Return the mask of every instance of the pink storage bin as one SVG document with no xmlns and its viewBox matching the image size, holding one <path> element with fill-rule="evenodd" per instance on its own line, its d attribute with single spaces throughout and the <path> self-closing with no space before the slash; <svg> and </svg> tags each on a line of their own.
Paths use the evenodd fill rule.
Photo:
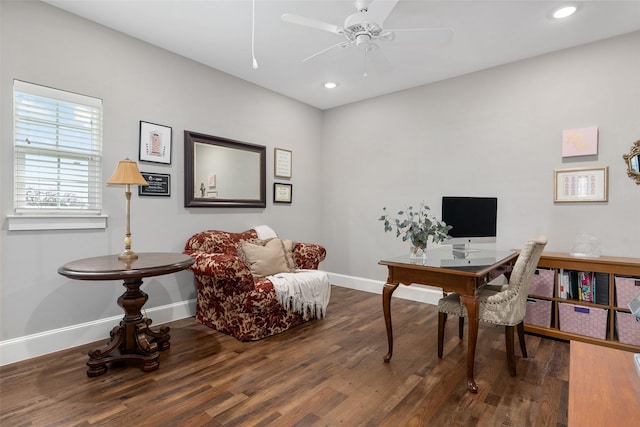
<svg viewBox="0 0 640 427">
<path fill-rule="evenodd" d="M 607 313 L 607 309 L 591 307 L 587 307 L 566 303 L 559 302 L 559 326 L 561 331 L 587 336 L 600 339 L 606 339 Z"/>
<path fill-rule="evenodd" d="M 551 319 L 552 301 L 532 298 L 527 298 L 526 313 L 524 321 L 527 324 L 550 328 L 551 324 Z"/>
<path fill-rule="evenodd" d="M 616 312 L 616 318 L 618 337 L 620 343 L 635 345 L 640 347 L 640 322 L 637 322 L 635 315 L 623 312 Z"/>
<path fill-rule="evenodd" d="M 535 295 L 552 298 L 553 297 L 554 279 L 554 270 L 544 269 L 539 268 L 533 277 L 529 291 L 529 295 Z"/>
<path fill-rule="evenodd" d="M 628 304 L 630 300 L 640 293 L 640 278 L 621 277 L 617 276 L 615 278 L 616 302 L 616 306 L 623 308 L 628 308 Z"/>
</svg>

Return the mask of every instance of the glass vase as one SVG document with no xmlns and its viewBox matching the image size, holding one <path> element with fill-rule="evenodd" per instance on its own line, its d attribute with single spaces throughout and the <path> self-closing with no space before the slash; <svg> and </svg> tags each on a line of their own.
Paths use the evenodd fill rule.
<svg viewBox="0 0 640 427">
<path fill-rule="evenodd" d="M 427 254 L 426 247 L 422 248 L 414 245 L 412 245 L 410 251 L 410 263 L 414 264 L 425 265 L 427 260 Z"/>
</svg>

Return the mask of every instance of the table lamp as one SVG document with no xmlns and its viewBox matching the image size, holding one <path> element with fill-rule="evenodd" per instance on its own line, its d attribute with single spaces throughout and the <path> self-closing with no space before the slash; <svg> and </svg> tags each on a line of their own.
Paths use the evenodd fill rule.
<svg viewBox="0 0 640 427">
<path fill-rule="evenodd" d="M 125 251 L 117 257 L 121 260 L 128 261 L 137 259 L 138 257 L 131 249 L 130 214 L 130 202 L 131 196 L 130 185 L 140 185 L 145 186 L 149 185 L 138 169 L 136 162 L 133 161 L 128 159 L 119 161 L 117 168 L 111 177 L 107 182 L 107 184 L 121 185 L 126 185 L 126 189 L 125 193 L 126 199 L 126 232 L 124 241 L 125 245 Z"/>
</svg>

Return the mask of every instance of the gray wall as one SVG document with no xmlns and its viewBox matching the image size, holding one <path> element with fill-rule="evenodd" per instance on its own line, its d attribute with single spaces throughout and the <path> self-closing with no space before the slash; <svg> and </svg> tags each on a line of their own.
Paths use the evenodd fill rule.
<svg viewBox="0 0 640 427">
<path fill-rule="evenodd" d="M 487 195 L 499 197 L 499 247 L 520 247 L 525 239 L 543 233 L 550 237 L 549 250 L 568 251 L 577 232 L 587 231 L 600 237 L 603 254 L 640 257 L 640 187 L 626 176 L 622 156 L 640 136 L 639 33 L 581 47 L 322 112 L 38 2 L 1 2 L 0 127 L 0 182 L 2 215 L 11 213 L 13 164 L 11 86 L 14 78 L 102 98 L 104 102 L 104 181 L 123 157 L 138 158 L 138 127 L 140 119 L 173 127 L 172 165 L 139 164 L 143 171 L 172 174 L 171 198 L 132 198 L 133 250 L 138 251 L 181 251 L 188 236 L 207 228 L 243 230 L 257 224 L 269 224 L 283 237 L 323 243 L 329 252 L 323 268 L 334 273 L 383 280 L 387 274 L 376 262 L 384 257 L 408 252 L 407 246 L 383 230 L 378 218 L 384 205 L 393 210 L 424 201 L 439 215 L 441 195 Z M 0 235 L 0 341 L 122 314 L 114 299 L 123 292 L 118 282 L 84 282 L 68 280 L 56 273 L 57 268 L 69 260 L 121 252 L 125 225 L 123 189 L 104 186 L 104 210 L 109 216 L 107 230 L 27 232 L 8 232 L 4 218 Z M 183 208 L 183 133 L 185 129 L 267 146 L 268 207 L 264 209 Z M 609 203 L 557 205 L 553 203 L 553 170 L 560 167 L 610 166 Z M 150 296 L 147 308 L 193 299 L 195 294 L 190 272 L 148 279 L 144 287 Z M 561 130 L 597 125 L 600 131 L 599 153 L 595 158 L 561 159 Z M 272 205 L 273 147 L 293 150 L 293 205 Z"/>
<path fill-rule="evenodd" d="M 323 123 L 323 187 L 323 231 L 331 256 L 324 268 L 356 276 L 386 280 L 386 269 L 376 265 L 379 259 L 407 252 L 409 248 L 391 233 L 385 234 L 378 219 L 385 205 L 393 212 L 424 200 L 439 217 L 442 195 L 498 196 L 498 248 L 518 248 L 527 239 L 543 233 L 549 237 L 548 251 L 570 252 L 576 233 L 587 232 L 599 237 L 602 255 L 640 257 L 640 187 L 628 177 L 622 156 L 640 136 L 640 31 L 632 34 L 467 75 L 327 111 Z M 553 204 L 554 168 L 609 166 L 609 203 Z M 599 128 L 598 156 L 563 159 L 561 155 L 562 130 L 594 126 Z"/>
<path fill-rule="evenodd" d="M 119 160 L 125 158 L 138 159 L 139 120 L 173 127 L 172 165 L 166 165 L 138 162 L 141 170 L 172 175 L 171 198 L 139 198 L 135 189 L 131 204 L 133 250 L 137 252 L 154 251 L 181 252 L 187 238 L 197 231 L 214 228 L 235 231 L 245 230 L 259 224 L 268 224 L 282 236 L 302 241 L 322 242 L 318 213 L 320 209 L 319 157 L 322 113 L 318 110 L 77 17 L 43 3 L 31 1 L 2 2 L 1 6 L 1 150 L 2 165 L 0 175 L 3 220 L 1 234 L 0 312 L 1 320 L 0 341 L 121 314 L 114 301 L 124 290 L 118 282 L 85 282 L 69 280 L 56 273 L 59 266 L 71 260 L 122 252 L 125 227 L 125 201 L 123 187 L 104 187 L 104 210 L 109 216 L 107 230 L 8 232 L 4 215 L 11 213 L 13 191 L 12 80 L 17 79 L 101 98 L 104 103 L 104 182 L 112 174 Z M 184 129 L 267 146 L 267 209 L 238 209 L 184 208 L 184 178 L 183 133 Z M 191 272 L 146 279 L 144 288 L 150 296 L 146 309 L 196 298 Z M 289 205 L 272 205 L 273 147 L 285 148 L 293 151 L 293 203 Z"/>
</svg>

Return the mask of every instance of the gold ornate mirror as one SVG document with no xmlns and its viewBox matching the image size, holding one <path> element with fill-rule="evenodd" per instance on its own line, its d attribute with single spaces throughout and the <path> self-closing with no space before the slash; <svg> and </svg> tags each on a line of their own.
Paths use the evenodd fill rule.
<svg viewBox="0 0 640 427">
<path fill-rule="evenodd" d="M 640 184 L 640 140 L 637 140 L 631 148 L 630 153 L 623 155 L 624 160 L 627 162 L 628 174 L 629 177 L 635 180 L 636 184 Z"/>
</svg>

